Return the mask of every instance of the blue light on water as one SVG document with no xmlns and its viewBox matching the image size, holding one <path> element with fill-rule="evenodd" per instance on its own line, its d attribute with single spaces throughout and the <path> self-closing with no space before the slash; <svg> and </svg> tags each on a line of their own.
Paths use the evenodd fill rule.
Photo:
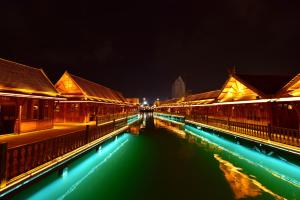
<svg viewBox="0 0 300 200">
<path fill-rule="evenodd" d="M 131 124 L 140 119 L 140 115 L 134 115 L 136 116 L 129 117 L 127 121 L 128 124 Z"/>
<path fill-rule="evenodd" d="M 264 170 L 270 173 L 270 175 L 275 176 L 299 188 L 300 188 L 300 167 L 284 161 L 283 159 L 279 159 L 269 156 L 274 152 L 270 152 L 269 155 L 253 150 L 239 144 L 230 141 L 218 136 L 198 129 L 188 125 L 186 125 L 185 128 L 186 131 L 192 134 L 194 134 L 203 139 L 218 146 L 223 150 L 241 159 L 246 160 L 250 164 L 259 167 Z"/>
<path fill-rule="evenodd" d="M 63 199 L 73 192 L 78 187 L 89 177 L 93 175 L 93 173 L 105 163 L 120 149 L 128 142 L 130 138 L 130 134 L 123 134 L 104 146 L 99 147 L 96 152 L 86 158 L 82 162 L 68 168 L 68 171 L 62 176 L 58 177 L 58 178 L 30 196 L 29 199 L 35 200 L 58 199 Z"/>
</svg>

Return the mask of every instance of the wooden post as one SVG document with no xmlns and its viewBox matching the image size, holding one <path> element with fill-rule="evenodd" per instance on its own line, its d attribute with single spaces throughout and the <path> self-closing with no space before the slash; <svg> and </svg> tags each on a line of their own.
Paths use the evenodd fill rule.
<svg viewBox="0 0 300 200">
<path fill-rule="evenodd" d="M 63 122 L 66 123 L 66 115 L 67 111 L 66 113 L 67 107 L 67 103 L 63 103 L 63 107 L 62 105 L 63 109 Z"/>
<path fill-rule="evenodd" d="M 7 152 L 7 143 L 1 143 L 0 146 L 0 188 L 4 188 L 6 186 L 7 172 L 6 168 Z"/>
<path fill-rule="evenodd" d="M 22 118 L 22 105 L 19 105 L 19 116 L 18 114 L 19 121 L 18 134 L 22 133 L 21 132 L 21 128 Z"/>
<path fill-rule="evenodd" d="M 272 103 L 267 103 L 267 108 L 269 119 L 268 118 L 267 133 L 267 137 L 270 141 L 271 140 L 272 128 L 273 125 L 274 127 L 274 118 L 273 105 Z"/>
<path fill-rule="evenodd" d="M 89 143 L 89 137 L 90 125 L 86 125 L 86 132 L 85 130 L 86 134 L 86 144 Z"/>
</svg>

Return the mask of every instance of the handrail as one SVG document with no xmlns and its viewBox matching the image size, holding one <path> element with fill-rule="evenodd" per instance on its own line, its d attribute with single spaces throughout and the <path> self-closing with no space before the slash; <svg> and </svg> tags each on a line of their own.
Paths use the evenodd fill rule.
<svg viewBox="0 0 300 200">
<path fill-rule="evenodd" d="M 269 125 L 260 125 L 242 122 L 232 121 L 230 119 L 224 120 L 226 119 L 220 119 L 203 115 L 193 115 L 191 116 L 187 116 L 186 119 L 188 120 L 197 122 L 209 125 L 228 130 L 247 135 L 249 135 L 265 139 L 295 146 L 300 146 L 300 131 L 296 129 L 290 129 L 282 127 L 278 127 Z"/>
<path fill-rule="evenodd" d="M 112 114 L 106 115 L 96 116 L 96 124 L 100 124 L 115 120 L 121 119 L 122 118 L 126 118 L 130 116 L 138 114 L 138 112 L 130 112 L 128 113 Z"/>
<path fill-rule="evenodd" d="M 197 122 L 208 125 L 243 134 L 252 136 L 269 140 L 286 144 L 296 146 L 300 146 L 300 130 L 274 126 L 268 125 L 261 125 L 236 121 L 232 121 L 230 118 L 226 119 L 222 119 L 210 116 L 204 115 L 186 115 L 183 116 L 185 120 Z M 155 112 L 159 114 L 177 117 L 182 117 L 182 115 L 175 114 L 170 112 Z"/>
</svg>

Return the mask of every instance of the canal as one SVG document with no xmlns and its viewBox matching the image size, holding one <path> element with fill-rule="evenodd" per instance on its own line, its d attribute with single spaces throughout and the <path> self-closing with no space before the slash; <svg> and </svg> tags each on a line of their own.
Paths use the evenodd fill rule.
<svg viewBox="0 0 300 200">
<path fill-rule="evenodd" d="M 249 149 L 216 136 L 212 134 L 187 127 L 189 134 L 177 133 L 172 132 L 154 123 L 153 116 L 149 115 L 145 118 L 139 133 L 125 133 L 114 138 L 97 149 L 90 152 L 69 164 L 67 169 L 53 172 L 42 179 L 12 196 L 13 199 L 35 199 L 39 200 L 54 199 L 219 199 L 300 199 L 300 168 L 296 165 L 272 158 L 264 153 Z"/>
</svg>

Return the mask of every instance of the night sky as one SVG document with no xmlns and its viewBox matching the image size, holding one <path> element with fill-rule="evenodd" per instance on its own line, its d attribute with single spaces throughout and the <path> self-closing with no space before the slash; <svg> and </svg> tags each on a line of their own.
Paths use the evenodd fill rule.
<svg viewBox="0 0 300 200">
<path fill-rule="evenodd" d="M 280 0 L 256 0 L 200 1 L 153 0 L 145 1 L 119 1 L 111 0 L 94 3 L 86 1 L 33 1 L 28 0 L 24 1 L 2 0 L 0 7 L 0 57 L 36 67 L 43 68 L 51 80 L 55 83 L 65 70 L 69 72 L 120 91 L 127 97 L 146 97 L 150 99 L 160 98 L 165 99 L 170 97 L 171 91 L 171 83 L 181 74 L 187 84 L 187 88 L 195 93 L 220 88 L 227 77 L 227 67 L 236 66 L 238 72 L 252 74 L 294 74 L 300 72 L 300 5 L 299 1 Z"/>
</svg>

